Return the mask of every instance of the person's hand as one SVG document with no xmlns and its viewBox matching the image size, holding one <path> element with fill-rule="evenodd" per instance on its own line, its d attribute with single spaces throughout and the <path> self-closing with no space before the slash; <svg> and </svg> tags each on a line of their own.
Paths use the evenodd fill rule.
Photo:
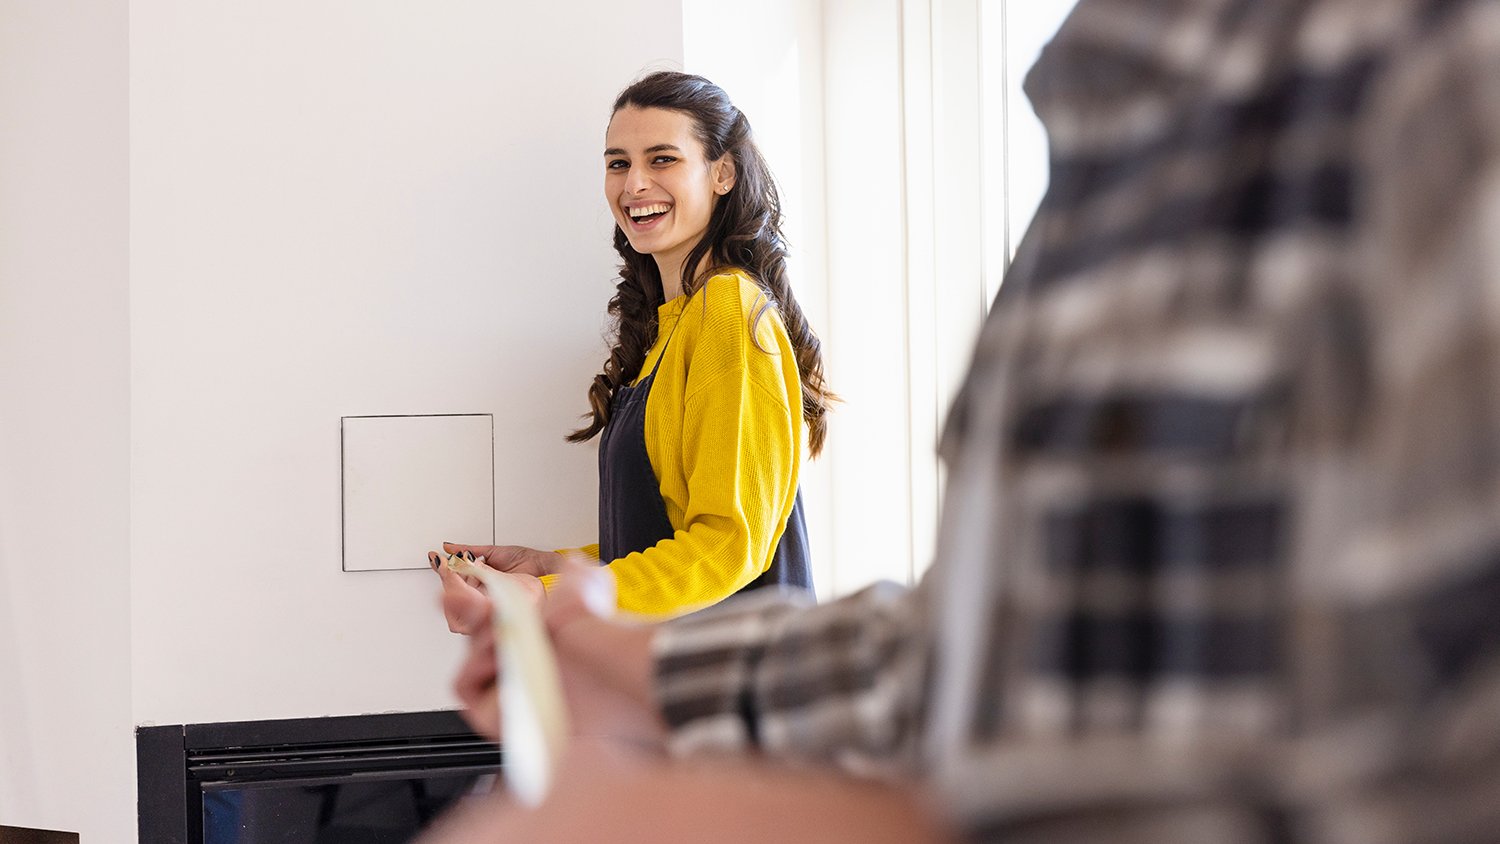
<svg viewBox="0 0 1500 844">
<path fill-rule="evenodd" d="M 491 610 L 491 603 L 479 578 L 460 575 L 447 566 L 442 557 L 435 552 L 428 552 L 429 563 L 439 574 L 442 584 L 442 608 L 450 631 L 470 636 L 487 623 Z M 502 572 L 503 576 L 516 580 L 539 602 L 545 598 L 545 589 L 537 578 L 529 574 L 514 572 Z M 486 565 L 489 561 L 483 557 L 476 557 L 473 562 L 477 565 Z"/>
<path fill-rule="evenodd" d="M 562 554 L 518 545 L 470 545 L 442 542 L 443 552 L 452 555 L 460 555 L 466 552 L 476 558 L 482 558 L 487 565 L 500 571 L 540 577 L 547 574 L 553 574 L 560 570 L 562 563 Z"/>
<path fill-rule="evenodd" d="M 497 655 L 493 629 L 486 611 L 470 640 L 468 654 L 454 679 L 454 691 L 464 707 L 460 714 L 469 726 L 478 734 L 492 741 L 500 741 L 500 723 Z"/>
<path fill-rule="evenodd" d="M 653 745 L 661 742 L 665 729 L 655 708 L 650 644 L 653 628 L 608 620 L 614 606 L 613 578 L 606 568 L 569 562 L 542 607 L 543 619 L 552 642 L 570 718 L 571 733 L 576 736 L 600 736 Z M 495 647 L 487 600 L 483 612 L 472 619 L 475 624 L 468 657 L 454 680 L 455 693 L 464 705 L 464 718 L 477 733 L 497 740 L 500 730 Z"/>
</svg>

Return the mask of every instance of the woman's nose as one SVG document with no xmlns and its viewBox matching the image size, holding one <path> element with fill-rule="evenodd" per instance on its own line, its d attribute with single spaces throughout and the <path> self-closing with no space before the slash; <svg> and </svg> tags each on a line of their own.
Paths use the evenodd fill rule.
<svg viewBox="0 0 1500 844">
<path fill-rule="evenodd" d="M 633 168 L 626 177 L 625 190 L 628 194 L 638 194 L 643 192 L 650 186 L 651 182 L 648 175 L 644 173 L 638 168 Z"/>
</svg>

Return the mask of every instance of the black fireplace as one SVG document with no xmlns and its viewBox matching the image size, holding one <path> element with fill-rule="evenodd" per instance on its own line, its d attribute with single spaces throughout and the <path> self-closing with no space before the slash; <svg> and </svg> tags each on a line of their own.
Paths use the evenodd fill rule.
<svg viewBox="0 0 1500 844">
<path fill-rule="evenodd" d="M 141 727 L 137 731 L 139 832 L 141 844 L 395 844 L 407 841 L 450 803 L 465 795 L 489 790 L 500 768 L 499 748 L 470 732 L 454 711 L 425 712 L 267 721 Z"/>
</svg>

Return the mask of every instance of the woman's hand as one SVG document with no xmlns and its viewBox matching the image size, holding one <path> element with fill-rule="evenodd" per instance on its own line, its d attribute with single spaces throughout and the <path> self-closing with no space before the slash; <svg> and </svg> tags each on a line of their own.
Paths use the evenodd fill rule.
<svg viewBox="0 0 1500 844">
<path fill-rule="evenodd" d="M 514 545 L 468 545 L 444 542 L 443 549 L 446 554 L 457 555 L 467 552 L 476 558 L 482 558 L 487 565 L 500 571 L 529 575 L 535 577 L 555 573 L 561 569 L 562 556 L 555 552 Z"/>
<path fill-rule="evenodd" d="M 491 611 L 491 602 L 478 578 L 463 576 L 452 570 L 436 552 L 428 552 L 429 563 L 438 573 L 442 582 L 442 606 L 450 631 L 470 636 L 488 623 Z M 502 571 L 503 576 L 515 579 L 539 602 L 545 599 L 545 589 L 536 577 L 526 573 Z M 481 556 L 474 559 L 476 565 L 489 565 L 487 558 Z"/>
</svg>

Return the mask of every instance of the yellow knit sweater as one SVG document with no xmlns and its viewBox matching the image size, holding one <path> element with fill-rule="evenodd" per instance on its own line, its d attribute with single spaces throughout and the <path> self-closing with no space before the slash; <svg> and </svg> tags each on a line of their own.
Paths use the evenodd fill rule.
<svg viewBox="0 0 1500 844">
<path fill-rule="evenodd" d="M 642 380 L 662 358 L 645 409 L 646 448 L 674 534 L 653 547 L 609 562 L 616 579 L 619 609 L 648 616 L 669 617 L 699 609 L 731 595 L 768 569 L 796 496 L 801 459 L 803 430 L 801 385 L 795 355 L 780 317 L 757 285 L 741 270 L 714 276 L 693 296 L 680 296 L 660 306 L 658 335 L 635 382 Z M 583 549 L 598 556 L 597 544 Z"/>
</svg>

